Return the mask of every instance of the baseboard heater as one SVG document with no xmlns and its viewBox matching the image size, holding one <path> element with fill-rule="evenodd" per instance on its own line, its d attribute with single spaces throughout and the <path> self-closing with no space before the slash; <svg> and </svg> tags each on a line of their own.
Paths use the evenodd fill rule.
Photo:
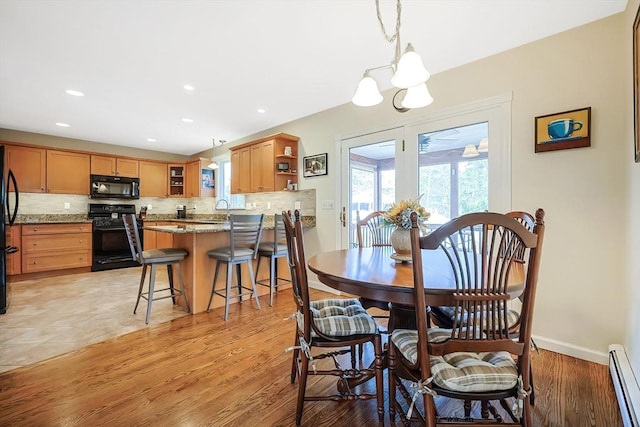
<svg viewBox="0 0 640 427">
<path fill-rule="evenodd" d="M 638 420 L 640 413 L 640 388 L 633 372 L 626 352 L 623 346 L 615 344 L 609 346 L 609 366 L 612 379 L 616 393 L 624 426 L 627 427 L 640 427 Z"/>
</svg>

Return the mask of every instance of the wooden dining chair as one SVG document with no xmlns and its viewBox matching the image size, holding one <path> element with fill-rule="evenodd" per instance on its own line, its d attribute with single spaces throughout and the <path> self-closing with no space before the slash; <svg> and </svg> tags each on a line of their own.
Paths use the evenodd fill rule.
<svg viewBox="0 0 640 427">
<path fill-rule="evenodd" d="M 544 210 L 538 209 L 535 215 L 535 226 L 531 232 L 515 219 L 503 214 L 491 213 L 476 213 L 464 215 L 451 221 L 424 237 L 420 237 L 416 214 L 412 214 L 411 241 L 417 330 L 396 329 L 392 333 L 389 346 L 389 385 L 390 415 L 393 423 L 397 411 L 405 424 L 409 420 L 418 421 L 430 426 L 442 425 L 446 422 L 472 423 L 477 422 L 483 425 L 501 425 L 508 416 L 516 425 L 531 426 L 533 421 L 531 404 L 527 396 L 531 391 L 530 374 L 531 329 L 540 258 L 544 234 Z M 424 274 L 422 260 L 422 250 L 442 251 L 450 264 L 456 286 L 455 309 L 467 315 L 456 317 L 450 329 L 427 327 Z M 507 322 L 508 304 L 512 292 L 524 287 L 520 320 L 517 332 L 518 339 L 514 339 Z M 434 395 L 463 400 L 464 404 L 464 418 L 436 413 Z M 480 401 L 480 418 L 471 413 L 471 401 Z M 421 395 L 423 413 L 410 401 Z M 524 268 L 524 281 L 514 278 Z M 500 401 L 500 409 L 493 406 L 490 401 Z M 525 253 L 521 260 L 515 256 L 519 253 Z M 413 383 L 415 388 L 407 388 L 407 382 Z M 403 402 L 397 399 L 397 389 Z M 461 246 L 454 242 L 465 241 Z M 465 234 L 469 239 L 459 239 Z"/>
<path fill-rule="evenodd" d="M 289 266 L 291 272 L 293 296 L 297 308 L 294 316 L 296 323 L 291 374 L 291 384 L 298 380 L 298 395 L 296 407 L 296 426 L 301 424 L 304 402 L 322 400 L 342 401 L 370 399 L 376 398 L 379 423 L 384 425 L 383 354 L 381 338 L 376 322 L 355 298 L 341 299 L 328 299 L 311 301 L 309 295 L 306 260 L 304 251 L 303 234 L 299 211 L 295 210 L 294 219 L 287 213 L 283 212 L 283 218 L 287 241 Z M 375 358 L 372 366 L 360 369 L 340 367 L 337 357 L 352 352 L 353 347 L 370 341 L 374 348 Z M 337 392 L 324 395 L 308 396 L 306 392 L 308 376 L 338 377 Z M 367 377 L 375 378 L 376 393 L 359 392 L 353 382 L 363 382 Z M 323 369 L 315 363 L 328 358 L 334 362 L 334 367 L 327 369 Z M 322 353 L 316 355 L 315 348 L 322 348 Z"/>
<path fill-rule="evenodd" d="M 368 247 L 391 246 L 391 233 L 394 227 L 390 227 L 384 222 L 383 215 L 384 211 L 376 211 L 369 214 L 361 219 L 359 210 L 356 213 L 356 231 L 358 247 Z"/>
</svg>

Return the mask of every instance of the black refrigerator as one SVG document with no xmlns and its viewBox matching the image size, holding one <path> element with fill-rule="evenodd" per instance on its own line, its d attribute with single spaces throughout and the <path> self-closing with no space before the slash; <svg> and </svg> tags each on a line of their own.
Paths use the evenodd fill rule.
<svg viewBox="0 0 640 427">
<path fill-rule="evenodd" d="M 0 209 L 1 213 L 0 218 L 0 278 L 0 314 L 5 314 L 8 306 L 7 267 L 6 259 L 7 255 L 18 251 L 18 248 L 7 244 L 6 234 L 7 228 L 12 226 L 16 218 L 18 210 L 19 196 L 17 183 L 13 172 L 9 169 L 5 174 L 5 147 L 0 144 Z M 13 198 L 13 207 L 11 207 L 11 199 Z M 9 195 L 13 192 L 13 197 Z"/>
</svg>

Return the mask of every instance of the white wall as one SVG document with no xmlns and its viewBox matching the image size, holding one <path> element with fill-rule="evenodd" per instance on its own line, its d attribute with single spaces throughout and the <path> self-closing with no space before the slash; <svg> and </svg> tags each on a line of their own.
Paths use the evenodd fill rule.
<svg viewBox="0 0 640 427">
<path fill-rule="evenodd" d="M 634 165 L 633 177 L 629 175 L 631 146 L 628 126 L 629 72 L 628 14 L 620 14 L 433 76 L 428 85 L 435 101 L 431 106 L 404 114 L 395 113 L 390 104 L 390 93 L 385 93 L 385 101 L 376 107 L 360 108 L 347 104 L 248 137 L 234 144 L 281 131 L 301 137 L 301 156 L 327 152 L 331 171 L 327 177 L 301 178 L 300 189 L 316 187 L 318 200 L 335 200 L 338 208 L 340 195 L 335 166 L 340 160 L 334 144 L 336 137 L 384 129 L 396 124 L 428 117 L 446 109 L 509 93 L 513 93 L 512 114 L 512 208 L 533 211 L 539 207 L 545 208 L 547 225 L 534 322 L 534 333 L 543 347 L 606 364 L 607 345 L 620 342 L 633 335 L 626 327 L 629 316 L 630 277 L 639 277 L 637 268 L 629 265 L 637 262 L 639 251 L 637 237 L 630 242 L 629 223 L 638 219 L 638 165 Z M 534 154 L 534 117 L 588 106 L 592 107 L 592 147 Z M 317 210 L 317 228 L 305 234 L 308 256 L 337 247 L 338 210 Z M 628 217 L 630 197 L 635 220 Z M 640 346 L 629 338 L 626 345 Z M 428 53 L 421 52 L 427 64 Z M 631 253 L 625 256 L 626 247 Z"/>
<path fill-rule="evenodd" d="M 629 244 L 626 250 L 627 274 L 625 281 L 627 285 L 625 296 L 628 315 L 626 324 L 627 328 L 624 344 L 627 350 L 636 378 L 640 383 L 640 254 L 640 163 L 633 163 L 628 155 L 627 194 L 628 203 L 627 214 Z M 633 69 L 631 56 L 627 55 L 625 63 L 626 71 L 625 75 L 626 89 L 626 96 L 624 100 L 626 114 L 625 141 L 633 140 L 634 135 L 633 124 L 633 104 L 632 89 Z M 632 24 L 640 5 L 640 1 L 634 0 L 628 3 L 625 13 L 625 52 L 632 52 Z"/>
</svg>

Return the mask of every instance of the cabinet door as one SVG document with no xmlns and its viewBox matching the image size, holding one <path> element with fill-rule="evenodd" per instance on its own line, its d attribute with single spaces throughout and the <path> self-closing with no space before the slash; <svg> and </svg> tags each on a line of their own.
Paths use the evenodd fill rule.
<svg viewBox="0 0 640 427">
<path fill-rule="evenodd" d="M 107 156 L 91 155 L 91 174 L 98 175 L 105 175 L 112 176 L 116 174 L 116 158 L 114 157 Z"/>
<path fill-rule="evenodd" d="M 29 193 L 44 193 L 46 190 L 46 150 L 37 148 L 6 145 L 6 149 L 7 168 L 12 170 L 18 183 L 20 192 Z"/>
<path fill-rule="evenodd" d="M 187 187 L 186 196 L 189 197 L 200 197 L 200 180 L 200 160 L 190 162 L 186 166 L 186 189 Z"/>
<path fill-rule="evenodd" d="M 250 146 L 233 151 L 231 154 L 231 193 L 246 193 L 251 192 L 251 171 L 252 167 L 251 158 L 251 151 Z"/>
<path fill-rule="evenodd" d="M 156 225 L 156 222 L 149 222 L 145 221 L 143 228 L 143 250 L 151 250 L 157 248 L 157 232 L 155 231 L 144 228 L 144 226 L 150 225 Z"/>
<path fill-rule="evenodd" d="M 186 178 L 185 169 L 185 165 L 181 164 L 171 164 L 168 166 L 169 174 L 169 180 L 168 184 L 169 192 L 169 197 L 185 197 L 185 184 Z"/>
<path fill-rule="evenodd" d="M 263 192 L 274 191 L 274 141 L 271 140 L 251 146 L 251 192 Z"/>
<path fill-rule="evenodd" d="M 164 163 L 144 161 L 139 161 L 140 173 L 140 193 L 141 197 L 167 197 L 167 165 Z"/>
<path fill-rule="evenodd" d="M 135 178 L 139 177 L 139 164 L 138 160 L 125 158 L 116 158 L 116 175 L 126 177 L 135 177 Z"/>
<path fill-rule="evenodd" d="M 81 153 L 47 150 L 47 165 L 46 169 L 47 183 L 47 192 L 58 194 L 72 194 L 89 195 L 90 167 L 90 155 Z"/>
</svg>

